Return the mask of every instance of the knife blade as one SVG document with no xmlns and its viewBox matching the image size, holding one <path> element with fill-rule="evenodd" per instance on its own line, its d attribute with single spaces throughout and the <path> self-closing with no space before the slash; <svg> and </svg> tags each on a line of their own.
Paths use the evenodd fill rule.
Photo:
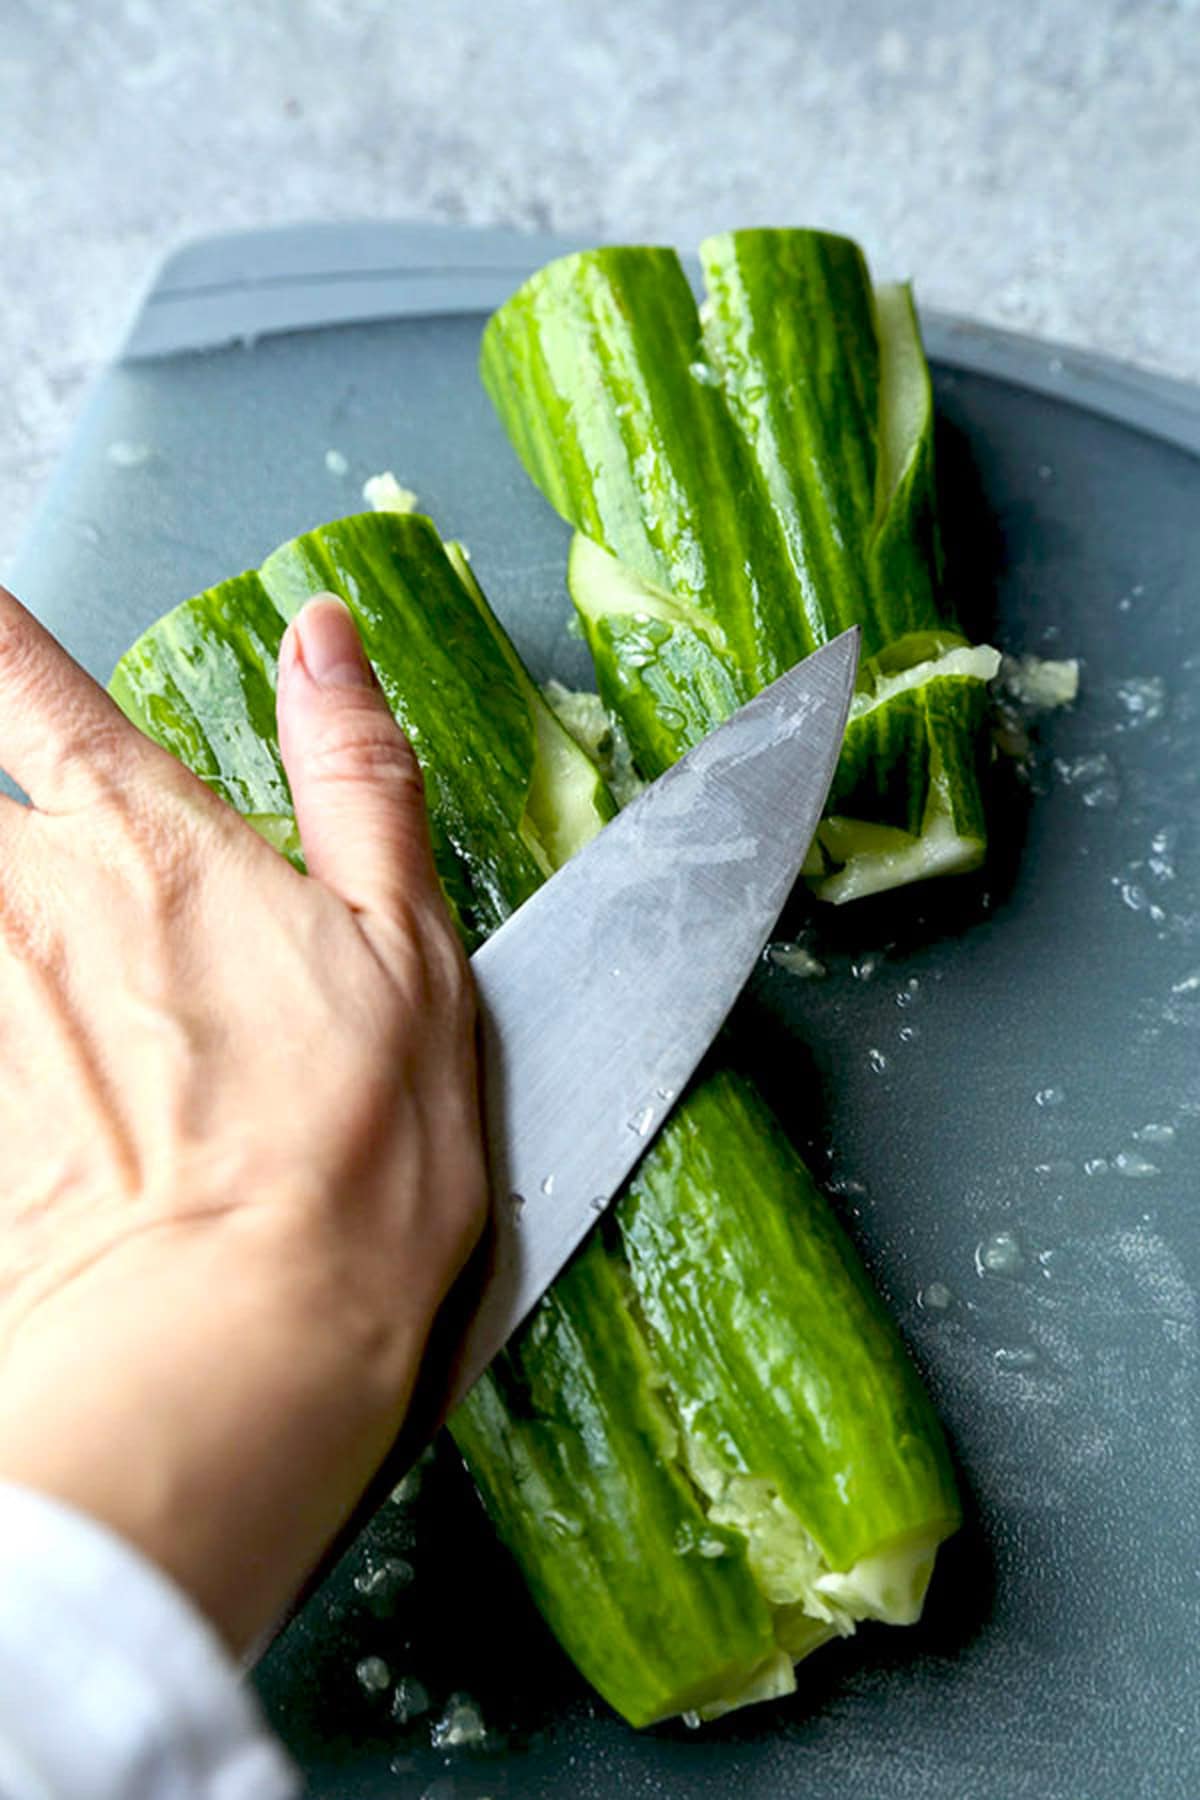
<svg viewBox="0 0 1200 1800">
<path fill-rule="evenodd" d="M 483 1102 L 494 1213 L 492 1258 L 478 1308 L 458 1350 L 447 1409 L 451 1411 L 540 1298 L 643 1155 L 733 1006 L 798 876 L 825 804 L 842 743 L 856 676 L 860 633 L 855 627 L 823 647 L 760 693 L 659 778 L 518 910 L 471 958 L 480 1004 Z"/>
<path fill-rule="evenodd" d="M 443 1334 L 441 1367 L 423 1377 L 397 1441 L 287 1611 L 248 1651 L 244 1665 L 252 1668 L 304 1604 L 386 1495 L 540 1298 L 640 1160 L 728 1014 L 765 943 L 809 849 L 836 767 L 855 684 L 860 633 L 855 627 L 816 652 L 750 701 L 642 793 L 475 952 L 471 962 L 480 1001 L 482 1084 L 493 1214 L 493 1248 L 471 1321 L 457 1343 Z M 454 1308 L 445 1323 L 459 1331 Z"/>
</svg>

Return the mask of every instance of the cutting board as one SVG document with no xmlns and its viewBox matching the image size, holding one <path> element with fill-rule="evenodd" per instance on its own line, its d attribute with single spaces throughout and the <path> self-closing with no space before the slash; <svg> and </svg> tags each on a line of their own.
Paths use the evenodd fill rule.
<svg viewBox="0 0 1200 1800">
<path fill-rule="evenodd" d="M 269 1715 L 320 1797 L 730 1797 L 752 1800 L 1070 1800 L 1200 1793 L 1200 1548 L 1197 1306 L 1200 1254 L 1200 405 L 1192 391 L 1083 356 L 930 315 L 949 582 L 972 632 L 1011 653 L 1080 659 L 1080 699 L 1042 720 L 1032 781 L 998 781 L 993 859 L 984 874 L 816 916 L 797 899 L 780 931 L 804 938 L 825 973 L 809 979 L 764 962 L 735 1018 L 741 1050 L 837 1203 L 940 1405 L 961 1470 L 969 1522 L 941 1557 L 924 1622 L 911 1632 L 868 1627 L 801 1669 L 799 1694 L 694 1732 L 677 1723 L 636 1735 L 593 1700 L 540 1623 L 447 1446 L 357 1544 L 255 1675 Z M 569 627 L 563 579 L 567 533 L 521 473 L 475 377 L 482 319 L 560 241 L 389 225 L 297 229 L 205 241 L 172 257 L 143 305 L 122 356 L 102 379 L 20 556 L 12 584 L 98 677 L 157 614 L 315 523 L 358 508 L 363 478 L 391 468 L 446 532 L 466 540 L 485 589 L 536 675 L 587 684 L 587 659 Z M 431 1728 L 461 1691 L 480 1705 L 488 1738 L 473 1749 L 431 1743 Z M 397 1681 L 405 1698 L 431 1705 L 406 1723 L 392 1716 Z"/>
</svg>

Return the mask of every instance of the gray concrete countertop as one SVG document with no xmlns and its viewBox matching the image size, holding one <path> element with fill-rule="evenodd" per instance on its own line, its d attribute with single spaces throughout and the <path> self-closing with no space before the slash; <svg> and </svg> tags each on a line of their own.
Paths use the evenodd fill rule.
<svg viewBox="0 0 1200 1800">
<path fill-rule="evenodd" d="M 858 237 L 878 272 L 912 275 L 925 302 L 1200 379 L 1200 0 L 1046 0 L 1027 10 L 1003 0 L 912 0 L 904 8 L 879 0 L 568 0 L 555 7 L 528 0 L 170 0 L 0 0 L 0 197 L 5 275 L 0 321 L 0 571 L 5 567 L 70 429 L 88 378 L 115 347 L 138 296 L 164 252 L 191 235 L 280 221 L 376 216 L 496 223 L 693 243 L 705 230 L 745 223 L 817 223 Z"/>
</svg>

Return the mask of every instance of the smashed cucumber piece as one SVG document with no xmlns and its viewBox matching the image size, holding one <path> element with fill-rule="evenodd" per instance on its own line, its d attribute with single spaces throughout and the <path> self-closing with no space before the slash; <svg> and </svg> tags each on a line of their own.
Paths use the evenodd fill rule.
<svg viewBox="0 0 1200 1800">
<path fill-rule="evenodd" d="M 698 307 L 674 251 L 650 247 L 612 247 L 563 257 L 535 274 L 488 321 L 481 357 L 481 375 L 527 471 L 575 531 L 567 583 L 592 654 L 601 699 L 628 736 L 637 773 L 652 779 L 770 680 L 850 624 L 863 629 L 862 694 L 809 877 L 818 896 L 835 902 L 980 865 L 987 846 L 980 782 L 986 686 L 997 666 L 993 650 L 968 650 L 942 592 L 929 377 L 910 291 L 900 284 L 873 286 L 860 251 L 850 240 L 807 230 L 723 233 L 700 246 L 707 297 Z"/>
<path fill-rule="evenodd" d="M 918 1612 L 937 1544 L 957 1527 L 959 1507 L 942 1433 L 919 1377 L 832 1212 L 763 1102 L 737 1074 L 715 1068 L 682 1099 L 621 1197 L 449 1423 L 485 1505 L 548 1621 L 589 1682 L 635 1726 L 685 1711 L 707 1716 L 793 1689 L 795 1659 L 864 1618 L 906 1623 Z M 384 691 L 424 765 L 437 867 L 466 943 L 478 942 L 613 815 L 614 804 L 589 758 L 555 719 L 494 617 L 464 560 L 422 516 L 378 513 L 337 521 L 284 545 L 254 571 L 195 596 L 151 627 L 120 661 L 110 688 L 131 719 L 180 757 L 286 854 L 300 854 L 274 728 L 275 663 L 284 626 L 311 591 L 332 590 L 351 607 Z"/>
</svg>

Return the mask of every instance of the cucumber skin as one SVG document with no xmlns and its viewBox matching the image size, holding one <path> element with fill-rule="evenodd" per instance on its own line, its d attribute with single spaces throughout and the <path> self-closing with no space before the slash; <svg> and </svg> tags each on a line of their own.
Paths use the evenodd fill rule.
<svg viewBox="0 0 1200 1800">
<path fill-rule="evenodd" d="M 588 1679 L 634 1725 L 737 1692 L 774 1651 L 773 1616 L 750 1569 L 744 1535 L 713 1524 L 689 1471 L 680 1410 L 732 1468 L 751 1467 L 812 1518 L 836 1567 L 913 1528 L 952 1529 L 958 1508 L 940 1429 L 919 1382 L 833 1217 L 770 1115 L 736 1076 L 718 1073 L 699 1083 L 676 1109 L 601 1233 L 596 1233 L 452 1419 L 451 1429 L 543 1612 Z M 482 620 L 427 520 L 372 514 L 324 528 L 281 548 L 263 567 L 190 600 L 145 634 L 118 665 L 111 691 L 132 718 L 247 814 L 285 818 L 291 811 L 275 738 L 273 677 L 284 621 L 316 587 L 342 594 L 362 629 L 383 686 L 424 761 L 440 875 L 460 911 L 465 938 L 485 931 L 541 878 L 520 831 L 536 737 L 529 720 L 541 699 L 513 653 Z M 724 1257 L 721 1305 L 733 1330 L 735 1294 L 773 1286 L 772 1311 L 754 1321 L 754 1342 L 739 1346 L 734 1391 L 723 1336 L 700 1331 L 716 1254 Z M 842 1355 L 876 1369 L 872 1422 L 857 1430 L 840 1409 L 829 1376 Z M 860 1525 L 836 1499 L 826 1440 L 851 1490 L 868 1497 Z M 476 818 L 489 851 L 480 865 L 472 847 Z"/>
<path fill-rule="evenodd" d="M 750 1084 L 729 1071 L 716 1071 L 692 1094 L 637 1170 L 616 1217 L 654 1354 L 691 1436 L 703 1441 L 706 1457 L 765 1480 L 805 1525 L 831 1569 L 846 1570 L 877 1546 L 935 1523 L 953 1531 L 959 1519 L 953 1476 L 935 1411 L 852 1247 L 777 1120 Z"/>
<path fill-rule="evenodd" d="M 563 257 L 532 276 L 488 321 L 481 351 L 481 375 L 527 471 L 576 531 L 567 583 L 583 625 L 602 699 L 626 731 L 639 773 L 652 779 L 776 675 L 847 626 L 862 627 L 864 663 L 931 635 L 958 636 L 940 591 L 942 560 L 936 513 L 933 397 L 910 291 L 899 284 L 874 290 L 858 246 L 830 234 L 793 229 L 724 233 L 700 245 L 707 297 L 698 312 L 674 252 L 653 248 L 607 248 Z M 934 695 L 897 701 L 891 715 L 849 734 L 828 810 L 919 836 L 934 819 L 946 819 L 961 843 L 960 867 L 978 866 L 987 844 L 980 785 L 985 685 L 962 678 Z M 647 645 L 646 616 L 662 631 Z"/>
<path fill-rule="evenodd" d="M 481 1378 L 449 1423 L 498 1533 L 519 1562 L 535 1600 L 557 1637 L 596 1689 L 634 1726 L 647 1725 L 737 1687 L 776 1650 L 772 1614 L 751 1575 L 742 1535 L 711 1525 L 677 1455 L 675 1426 L 661 1395 L 661 1378 L 632 1314 L 629 1272 L 611 1233 L 595 1235 L 556 1281 L 529 1325 Z M 721 1546 L 717 1556 L 698 1554 L 701 1543 Z"/>
</svg>

